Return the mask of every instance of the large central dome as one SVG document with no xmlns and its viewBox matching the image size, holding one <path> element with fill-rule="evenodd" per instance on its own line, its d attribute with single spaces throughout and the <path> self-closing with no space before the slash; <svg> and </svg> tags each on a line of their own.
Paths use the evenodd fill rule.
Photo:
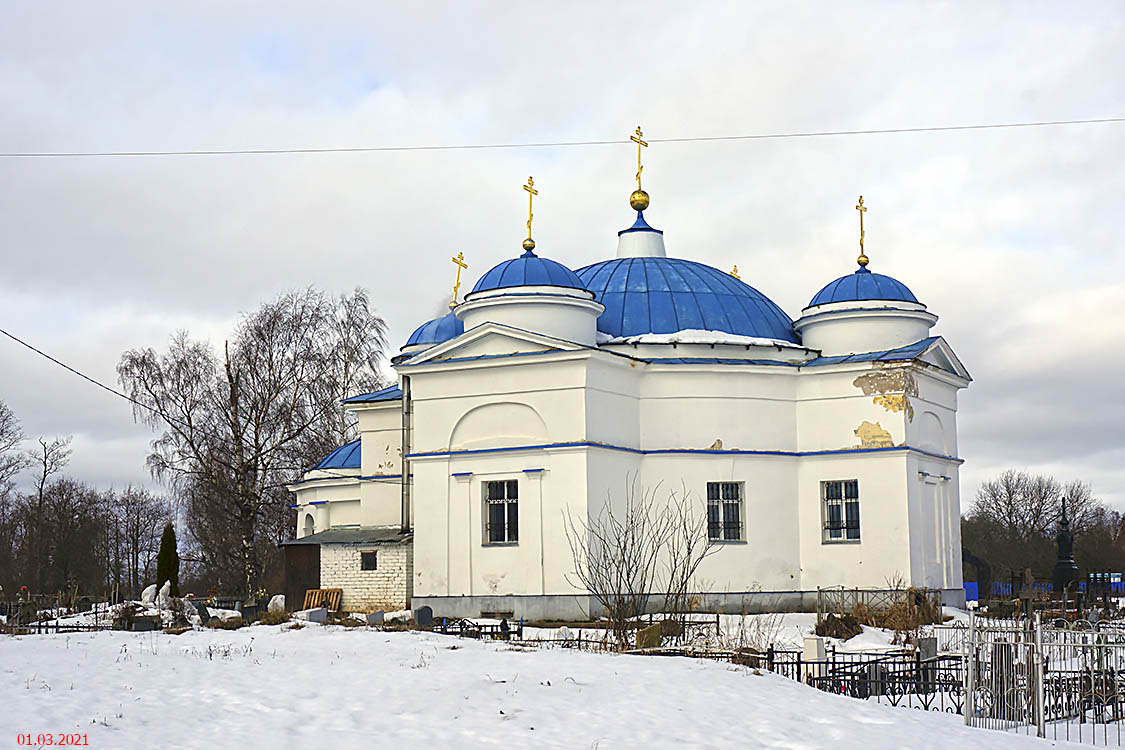
<svg viewBox="0 0 1125 750">
<path fill-rule="evenodd" d="M 704 264 L 688 260 L 663 257 L 622 257 L 594 264 L 575 271 L 583 284 L 606 309 L 597 320 L 597 330 L 612 337 L 627 337 L 653 333 L 662 334 L 688 330 L 720 331 L 742 336 L 774 339 L 794 343 L 799 341 L 791 320 L 778 306 L 757 290 L 728 274 Z"/>
</svg>

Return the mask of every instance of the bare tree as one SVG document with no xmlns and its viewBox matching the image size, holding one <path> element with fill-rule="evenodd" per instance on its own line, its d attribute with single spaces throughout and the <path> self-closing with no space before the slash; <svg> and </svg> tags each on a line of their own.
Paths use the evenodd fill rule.
<svg viewBox="0 0 1125 750">
<path fill-rule="evenodd" d="M 1092 520 L 1099 502 L 1092 495 L 1089 485 L 1077 480 L 1064 485 L 1052 476 L 1006 470 L 995 479 L 984 482 L 980 487 L 969 513 L 970 518 L 987 520 L 999 527 L 1012 539 L 1025 539 L 1033 535 L 1052 534 L 1061 515 L 1064 496 L 1067 504 L 1067 514 L 1076 533 L 1081 533 Z"/>
<path fill-rule="evenodd" d="M 19 451 L 19 446 L 24 438 L 19 421 L 11 410 L 4 402 L 0 401 L 0 496 L 9 491 L 12 479 L 30 463 L 27 455 Z"/>
<path fill-rule="evenodd" d="M 124 580 L 133 596 L 139 596 L 143 587 L 151 578 L 162 528 L 172 517 L 171 509 L 164 499 L 147 490 L 130 486 L 116 498 L 113 515 L 120 540 Z"/>
<path fill-rule="evenodd" d="M 672 491 L 663 512 L 666 516 L 667 534 L 664 553 L 662 559 L 666 574 L 664 609 L 665 614 L 676 623 L 679 634 L 685 633 L 686 614 L 696 607 L 691 600 L 697 571 L 707 557 L 719 551 L 722 547 L 711 544 L 708 532 L 708 520 L 705 508 L 701 509 L 696 506 L 685 484 L 679 492 Z"/>
<path fill-rule="evenodd" d="M 226 530 L 225 540 L 236 534 L 241 583 L 248 592 L 256 590 L 261 573 L 263 519 L 287 513 L 284 486 L 349 432 L 346 421 L 341 421 L 339 399 L 358 384 L 378 382 L 376 368 L 382 355 L 384 322 L 370 311 L 364 291 L 334 300 L 313 288 L 287 293 L 242 318 L 220 359 L 206 343 L 191 340 L 184 331 L 174 336 L 167 354 L 159 355 L 152 349 L 126 351 L 118 366 L 119 379 L 129 396 L 136 400 L 135 417 L 164 432 L 155 440 L 148 464 L 156 477 L 169 481 L 179 496 L 200 501 L 199 509 L 217 516 L 193 527 L 197 530 Z"/>
<path fill-rule="evenodd" d="M 29 498 L 28 524 L 30 528 L 27 535 L 30 539 L 30 553 L 33 559 L 33 580 L 38 591 L 43 592 L 46 586 L 48 534 L 47 521 L 48 500 L 47 490 L 53 476 L 59 473 L 68 462 L 72 451 L 70 447 L 72 437 L 48 439 L 38 438 L 38 449 L 26 453 L 28 462 L 35 467 L 36 473 L 35 494 Z"/>
<path fill-rule="evenodd" d="M 623 505 L 615 510 L 609 496 L 598 514 L 589 520 L 566 514 L 564 527 L 574 562 L 574 578 L 570 583 L 583 587 L 601 605 L 618 649 L 626 649 L 629 642 L 629 620 L 644 612 L 660 569 L 659 557 L 670 535 L 668 514 L 659 512 L 655 507 L 656 489 L 637 491 L 635 475 L 626 489 Z"/>
</svg>

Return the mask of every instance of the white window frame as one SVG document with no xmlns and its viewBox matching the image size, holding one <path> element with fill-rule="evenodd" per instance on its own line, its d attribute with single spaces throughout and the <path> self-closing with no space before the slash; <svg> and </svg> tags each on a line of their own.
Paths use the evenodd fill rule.
<svg viewBox="0 0 1125 750">
<path fill-rule="evenodd" d="M 708 481 L 706 487 L 706 503 L 708 539 L 709 543 L 723 543 L 742 542 L 746 540 L 745 483 L 740 481 Z M 737 528 L 733 535 L 730 534 L 728 509 L 732 507 L 737 510 L 737 518 L 734 522 Z M 723 497 L 729 494 L 731 488 L 735 489 L 738 498 Z M 712 521 L 712 508 L 716 509 L 715 520 Z"/>
<path fill-rule="evenodd" d="M 822 538 L 822 544 L 857 544 L 861 542 L 861 520 L 859 479 L 845 479 L 823 480 L 821 484 L 820 495 Z M 839 485 L 838 497 L 829 497 L 832 485 Z M 849 527 L 851 515 L 854 515 L 854 529 Z M 849 498 L 849 491 L 854 487 L 854 496 Z M 832 508 L 839 508 L 838 515 L 832 512 Z M 855 510 L 849 514 L 849 505 Z M 837 520 L 833 520 L 832 515 L 837 515 Z"/>
<path fill-rule="evenodd" d="M 510 546 L 517 545 L 519 540 L 519 479 L 506 479 L 484 480 L 481 483 L 482 511 L 482 538 L 484 546 Z M 503 505 L 503 531 L 500 539 L 493 539 L 493 531 L 491 517 L 491 508 L 497 505 Z M 490 492 L 494 486 L 502 486 L 503 497 L 490 498 Z M 511 528 L 513 520 L 515 529 Z"/>
</svg>

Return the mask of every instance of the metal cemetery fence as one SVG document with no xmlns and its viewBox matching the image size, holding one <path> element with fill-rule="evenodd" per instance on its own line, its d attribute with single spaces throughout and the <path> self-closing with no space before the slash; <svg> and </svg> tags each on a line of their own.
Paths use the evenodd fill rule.
<svg viewBox="0 0 1125 750">
<path fill-rule="evenodd" d="M 1031 734 L 1052 739 L 1098 745 L 1122 745 L 1125 718 L 1125 635 L 1120 628 L 1105 622 L 1093 628 L 1084 622 L 1077 627 L 1062 620 L 1046 625 L 1037 618 L 1015 627 L 998 627 L 979 618 L 971 618 L 966 655 L 966 724 Z"/>
<path fill-rule="evenodd" d="M 807 659 L 801 651 L 770 648 L 761 658 L 761 667 L 825 691 L 899 707 L 961 714 L 967 725 L 1101 746 L 1125 745 L 1125 627 L 1118 624 L 1056 621 L 972 618 L 967 626 L 953 625 L 934 627 L 938 654 L 926 654 L 932 647 L 885 652 L 850 653 L 827 650 L 823 659 Z"/>
</svg>

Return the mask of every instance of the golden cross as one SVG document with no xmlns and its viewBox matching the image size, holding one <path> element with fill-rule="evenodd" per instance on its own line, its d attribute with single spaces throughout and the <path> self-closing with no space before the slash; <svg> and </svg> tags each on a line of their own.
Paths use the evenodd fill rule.
<svg viewBox="0 0 1125 750">
<path fill-rule="evenodd" d="M 529 195 L 529 202 L 527 226 L 528 235 L 528 239 L 531 239 L 531 228 L 533 216 L 532 209 L 532 205 L 533 197 L 539 193 L 534 187 L 533 177 L 529 176 L 527 184 L 523 186 L 523 189 L 527 191 Z"/>
<path fill-rule="evenodd" d="M 859 212 L 860 224 L 860 238 L 859 240 L 861 251 L 858 261 L 861 266 L 866 266 L 868 262 L 868 258 L 865 254 L 864 245 L 865 238 L 864 223 L 864 214 L 868 209 L 864 205 L 863 197 L 861 195 L 855 208 Z"/>
<path fill-rule="evenodd" d="M 730 274 L 732 276 L 735 278 L 740 280 L 740 276 L 738 272 L 738 269 L 737 265 L 734 265 Z"/>
<path fill-rule="evenodd" d="M 453 289 L 453 298 L 449 306 L 451 309 L 456 306 L 460 283 L 460 274 L 462 269 L 468 269 L 468 264 L 464 262 L 464 257 L 462 252 L 459 252 L 457 256 L 450 259 L 457 267 L 455 285 Z"/>
<path fill-rule="evenodd" d="M 639 124 L 634 135 L 630 136 L 630 140 L 637 143 L 637 157 L 638 169 L 636 175 L 637 185 L 637 189 L 641 191 L 641 175 L 643 170 L 641 150 L 642 146 L 646 148 L 649 144 L 643 140 L 643 133 Z"/>
</svg>

